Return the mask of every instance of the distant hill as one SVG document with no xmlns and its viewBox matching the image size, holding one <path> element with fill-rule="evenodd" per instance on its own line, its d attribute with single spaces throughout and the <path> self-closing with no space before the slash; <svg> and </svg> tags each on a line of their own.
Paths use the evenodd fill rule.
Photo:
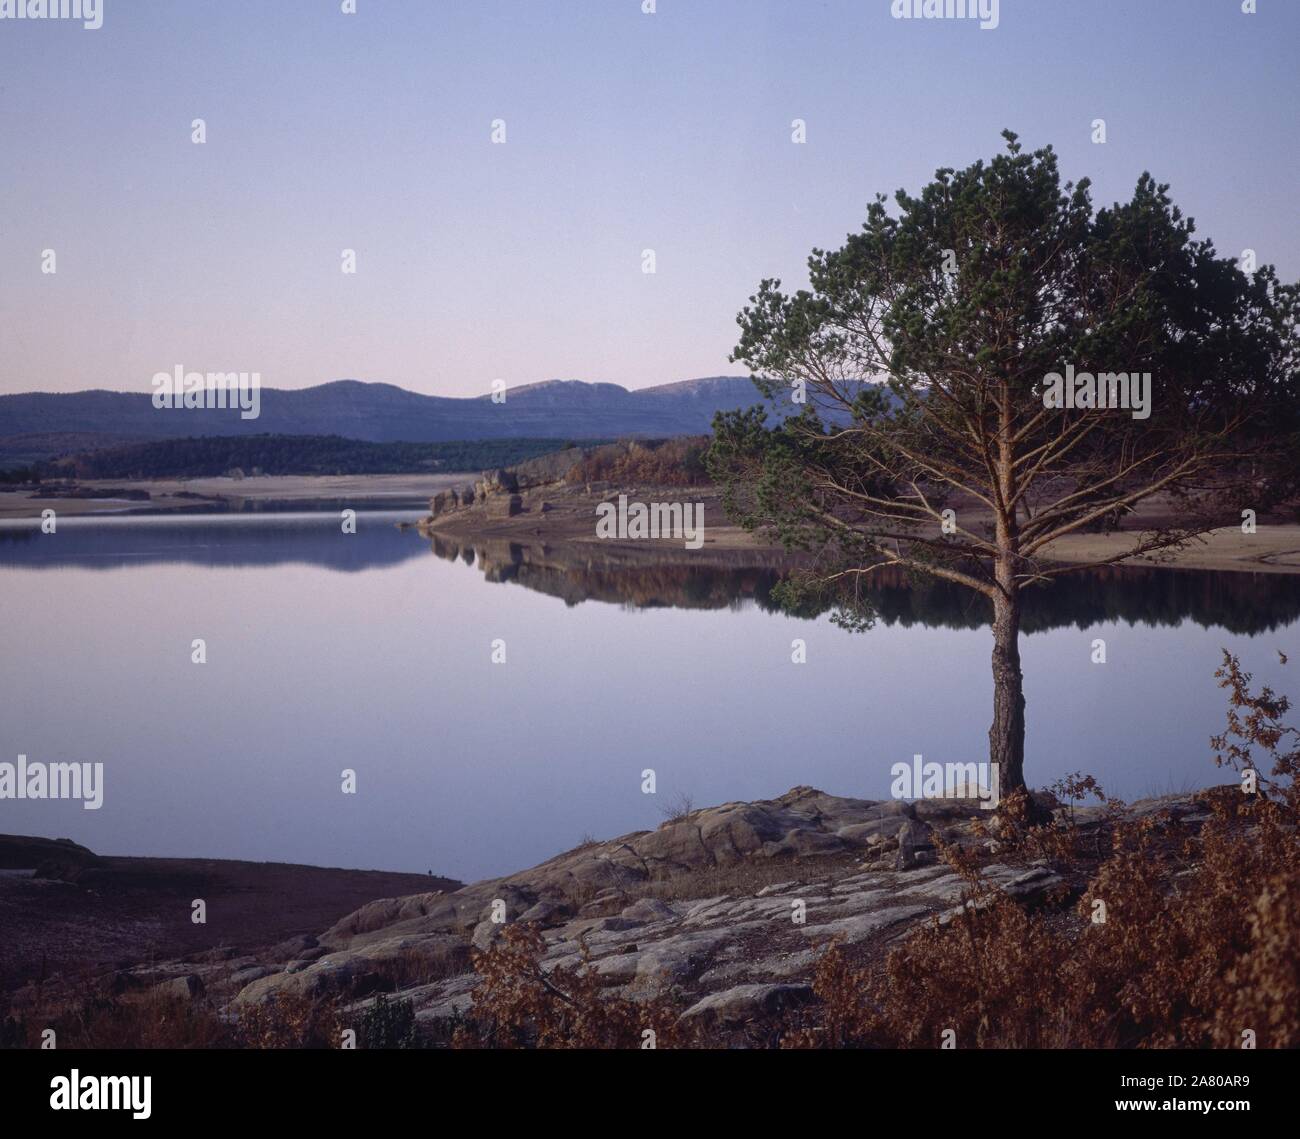
<svg viewBox="0 0 1300 1139">
<path fill-rule="evenodd" d="M 101 449 L 77 450 L 68 456 L 36 463 L 36 472 L 41 478 L 112 479 L 150 479 L 218 477 L 236 469 L 245 474 L 300 475 L 394 474 L 475 471 L 512 465 L 562 450 L 566 439 L 497 439 L 473 442 L 421 443 L 400 442 L 382 443 L 331 436 L 283 435 L 266 434 L 250 436 L 220 436 L 159 440 Z"/>
<path fill-rule="evenodd" d="M 504 403 L 494 404 L 490 397 L 452 398 L 421 395 L 389 384 L 342 380 L 300 390 L 262 389 L 260 417 L 248 420 L 229 410 L 155 409 L 150 395 L 97 390 L 74 393 L 32 393 L 0 396 L 0 457 L 17 450 L 12 437 L 21 436 L 25 462 L 34 457 L 33 439 L 78 433 L 117 437 L 117 441 L 224 435 L 288 434 L 343 437 L 374 442 L 440 442 L 510 438 L 606 439 L 625 436 L 664 437 L 708 432 L 714 412 L 752 406 L 762 401 L 752 382 L 746 377 L 712 377 L 632 391 L 613 384 L 555 380 L 509 389 Z"/>
</svg>

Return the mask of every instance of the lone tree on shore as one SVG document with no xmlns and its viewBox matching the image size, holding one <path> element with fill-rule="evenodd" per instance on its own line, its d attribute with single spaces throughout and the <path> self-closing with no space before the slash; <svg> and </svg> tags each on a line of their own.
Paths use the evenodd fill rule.
<svg viewBox="0 0 1300 1139">
<path fill-rule="evenodd" d="M 1014 134 L 1005 131 L 1006 152 L 961 170 L 941 169 L 917 197 L 898 191 L 896 217 L 878 195 L 861 230 L 835 252 L 812 251 L 809 289 L 785 295 L 778 279 L 764 280 L 737 319 L 743 332 L 731 360 L 743 362 L 769 400 L 783 402 L 788 416 L 769 426 L 764 408 L 718 414 L 708 463 L 732 518 L 812 554 L 811 567 L 784 583 L 782 599 L 790 608 L 832 600 L 850 628 L 871 623 L 862 585 L 881 566 L 900 566 L 960 584 L 989 599 L 993 632 L 994 711 L 988 746 L 1005 794 L 1024 786 L 1025 720 L 1019 642 L 1023 590 L 1066 574 L 1184 545 L 1215 526 L 1242 525 L 1243 511 L 1263 512 L 1296 486 L 1300 286 L 1281 284 L 1271 266 L 1219 257 L 1147 173 L 1141 176 L 1130 201 L 1093 212 L 1087 179 L 1062 185 L 1051 147 L 1025 154 Z M 1101 556 L 1077 535 L 1115 531 L 1142 504 L 1145 529 L 1124 529 L 1120 547 Z M 1150 373 L 1145 409 L 1141 376 Z"/>
</svg>

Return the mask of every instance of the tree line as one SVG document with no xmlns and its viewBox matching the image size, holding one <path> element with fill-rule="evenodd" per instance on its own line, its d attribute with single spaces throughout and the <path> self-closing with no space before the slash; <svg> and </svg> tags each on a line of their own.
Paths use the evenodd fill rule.
<svg viewBox="0 0 1300 1139">
<path fill-rule="evenodd" d="M 516 464 L 573 445 L 563 439 L 527 438 L 439 442 L 374 442 L 333 435 L 260 434 L 251 436 L 209 436 L 151 441 L 61 456 L 0 474 L 4 481 L 21 483 L 57 479 L 146 479 L 215 477 L 229 474 L 302 475 L 407 474 L 473 471 Z"/>
</svg>

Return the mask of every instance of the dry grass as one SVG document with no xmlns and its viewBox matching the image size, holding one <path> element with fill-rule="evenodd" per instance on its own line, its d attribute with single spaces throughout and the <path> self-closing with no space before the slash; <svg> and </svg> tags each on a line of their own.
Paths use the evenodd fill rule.
<svg viewBox="0 0 1300 1139">
<path fill-rule="evenodd" d="M 265 1003 L 244 1007 L 232 1034 L 237 1047 L 252 1049 L 339 1048 L 345 1026 L 332 1002 L 282 994 L 277 994 Z"/>
<path fill-rule="evenodd" d="M 806 858 L 781 857 L 769 859 L 749 859 L 728 865 L 703 868 L 669 878 L 641 881 L 627 889 L 629 901 L 649 896 L 667 902 L 725 896 L 752 896 L 765 887 L 791 881 L 814 882 L 825 880 L 829 886 L 842 878 L 863 872 L 860 852 L 821 855 Z"/>
<path fill-rule="evenodd" d="M 444 943 L 429 947 L 409 947 L 392 956 L 378 959 L 373 962 L 373 971 L 383 980 L 385 988 L 398 990 L 448 979 L 466 972 L 471 964 L 470 947 L 467 941 L 449 939 Z"/>
<path fill-rule="evenodd" d="M 181 1049 L 230 1047 L 234 1042 L 231 1029 L 206 1002 L 153 993 L 138 993 L 118 997 L 94 996 L 10 1020 L 6 1038 L 7 1047 L 40 1048 L 46 1029 L 53 1029 L 56 1048 L 131 1049 Z"/>
</svg>

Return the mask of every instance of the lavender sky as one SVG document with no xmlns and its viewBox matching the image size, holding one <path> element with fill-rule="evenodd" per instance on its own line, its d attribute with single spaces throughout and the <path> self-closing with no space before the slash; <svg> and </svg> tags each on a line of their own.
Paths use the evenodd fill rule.
<svg viewBox="0 0 1300 1139">
<path fill-rule="evenodd" d="M 860 225 L 873 193 L 917 188 L 939 168 L 994 154 L 1007 126 L 1029 147 L 1055 145 L 1066 177 L 1091 176 L 1098 204 L 1124 197 L 1148 168 L 1227 255 L 1252 247 L 1288 280 L 1300 276 L 1297 219 L 1300 2 L 1258 0 L 1258 14 L 1242 14 L 1240 0 L 1001 0 L 996 30 L 961 21 L 892 19 L 889 0 L 659 0 L 651 16 L 638 0 L 359 0 L 352 16 L 335 0 L 103 0 L 103 27 L 89 31 L 72 22 L 0 20 L 0 393 L 101 387 L 144 392 L 158 370 L 259 371 L 264 386 L 301 387 L 345 377 L 389 382 L 434 395 L 483 395 L 497 377 L 512 386 L 549 378 L 604 380 L 635 387 L 742 370 L 728 363 L 737 311 L 765 275 L 801 284 L 809 249 L 835 245 Z M 807 144 L 791 143 L 792 119 L 806 121 Z M 342 250 L 356 250 L 357 274 L 341 273 Z M 193 119 L 206 120 L 207 143 L 191 143 Z M 492 120 L 506 120 L 506 144 L 492 144 Z M 41 273 L 43 250 L 56 251 L 57 274 Z M 1095 118 L 1106 119 L 1107 143 L 1091 142 Z M 655 250 L 656 274 L 642 273 L 642 250 Z"/>
</svg>

